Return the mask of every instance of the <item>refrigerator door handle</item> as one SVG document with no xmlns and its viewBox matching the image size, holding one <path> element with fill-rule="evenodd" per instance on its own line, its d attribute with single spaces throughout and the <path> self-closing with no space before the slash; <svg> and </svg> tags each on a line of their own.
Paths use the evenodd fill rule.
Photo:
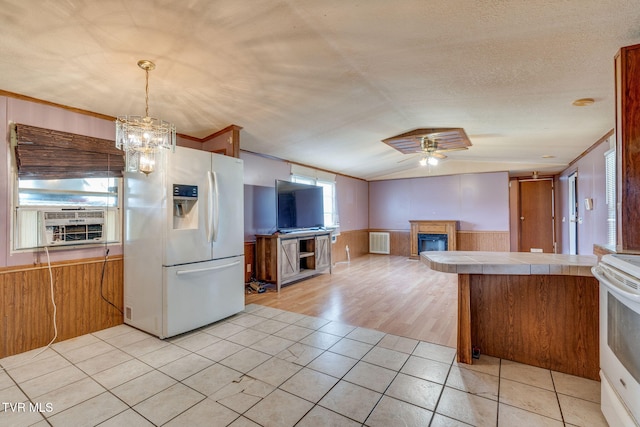
<svg viewBox="0 0 640 427">
<path fill-rule="evenodd" d="M 216 172 L 208 171 L 209 193 L 208 201 L 207 230 L 208 242 L 213 242 L 217 241 L 217 238 L 219 226 L 219 200 L 218 181 Z"/>
<path fill-rule="evenodd" d="M 219 200 L 218 177 L 216 171 L 212 172 L 214 180 L 214 217 L 215 215 L 213 226 L 213 242 L 217 241 L 218 234 L 219 230 L 219 221 L 220 217 L 219 206 Z"/>
<path fill-rule="evenodd" d="M 241 261 L 236 261 L 232 263 L 219 266 L 197 269 L 181 270 L 177 270 L 175 274 L 179 276 L 182 275 L 211 271 L 223 269 L 235 266 L 241 263 L 239 262 Z"/>
</svg>

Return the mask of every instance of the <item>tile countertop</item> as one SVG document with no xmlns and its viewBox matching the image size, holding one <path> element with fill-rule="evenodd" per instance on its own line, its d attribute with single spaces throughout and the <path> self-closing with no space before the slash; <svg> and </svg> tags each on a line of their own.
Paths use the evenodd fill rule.
<svg viewBox="0 0 640 427">
<path fill-rule="evenodd" d="M 429 251 L 420 253 L 420 260 L 434 270 L 447 273 L 473 274 L 510 275 L 555 275 L 592 276 L 591 267 L 597 264 L 598 258 L 592 255 L 576 255 L 522 252 L 496 252 L 474 251 Z"/>
</svg>

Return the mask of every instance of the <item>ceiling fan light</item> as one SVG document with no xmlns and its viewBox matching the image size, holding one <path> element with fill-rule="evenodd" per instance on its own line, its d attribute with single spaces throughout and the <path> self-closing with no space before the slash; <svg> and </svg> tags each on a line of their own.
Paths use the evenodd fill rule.
<svg viewBox="0 0 640 427">
<path fill-rule="evenodd" d="M 428 156 L 427 162 L 429 165 L 434 166 L 438 165 L 439 162 L 438 158 L 430 156 L 429 158 Z"/>
<path fill-rule="evenodd" d="M 419 162 L 420 166 L 426 166 L 428 162 L 428 158 L 427 157 L 423 157 Z"/>
</svg>

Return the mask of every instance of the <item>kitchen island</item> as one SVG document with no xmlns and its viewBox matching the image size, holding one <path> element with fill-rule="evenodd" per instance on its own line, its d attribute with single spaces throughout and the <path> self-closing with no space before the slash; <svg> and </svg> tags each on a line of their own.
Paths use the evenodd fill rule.
<svg viewBox="0 0 640 427">
<path fill-rule="evenodd" d="M 534 253 L 454 251 L 435 251 L 420 253 L 420 260 L 435 271 L 458 274 L 458 320 L 457 357 L 459 362 L 472 364 L 474 351 L 479 353 L 592 379 L 599 380 L 599 332 L 598 327 L 599 299 L 599 282 L 591 275 L 591 267 L 597 263 L 596 256 Z"/>
</svg>

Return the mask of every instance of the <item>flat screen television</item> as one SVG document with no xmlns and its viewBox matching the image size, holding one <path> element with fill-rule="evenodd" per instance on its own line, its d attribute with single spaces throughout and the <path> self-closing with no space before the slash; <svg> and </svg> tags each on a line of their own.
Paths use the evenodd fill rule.
<svg viewBox="0 0 640 427">
<path fill-rule="evenodd" d="M 283 232 L 303 229 L 320 228 L 324 226 L 323 188 L 318 186 L 303 184 L 280 180 L 276 180 L 276 224 L 277 230 Z"/>
</svg>

